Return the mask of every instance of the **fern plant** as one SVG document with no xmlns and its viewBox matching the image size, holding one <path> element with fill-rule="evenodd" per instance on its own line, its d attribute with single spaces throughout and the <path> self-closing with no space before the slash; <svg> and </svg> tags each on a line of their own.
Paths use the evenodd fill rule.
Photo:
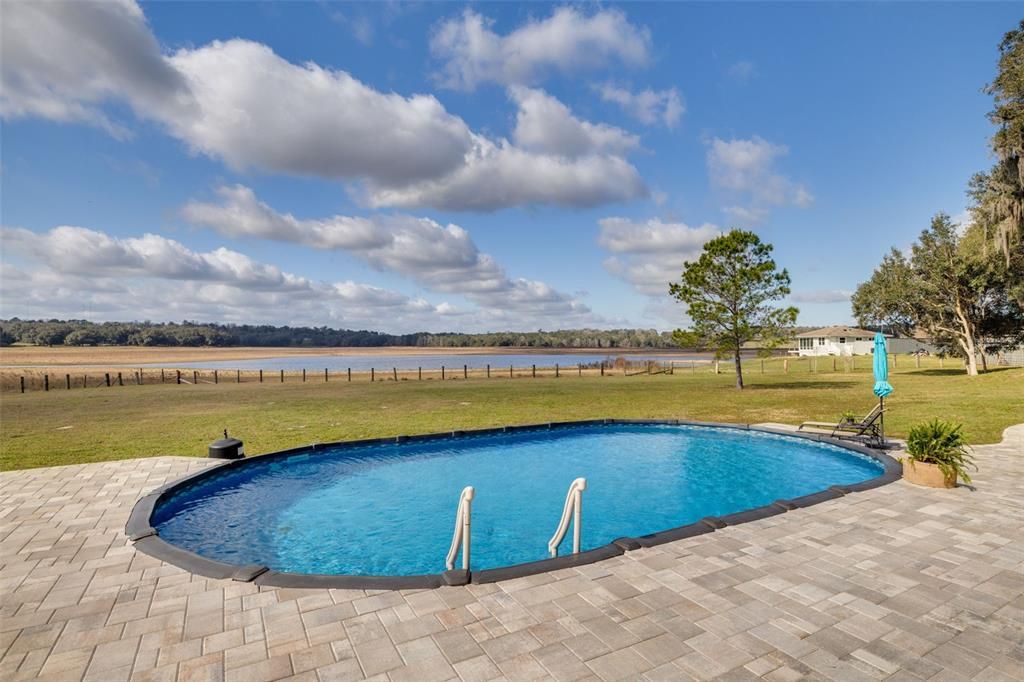
<svg viewBox="0 0 1024 682">
<path fill-rule="evenodd" d="M 954 481 L 958 478 L 968 484 L 972 481 L 967 471 L 968 466 L 977 469 L 970 454 L 970 449 L 962 432 L 962 425 L 936 419 L 913 426 L 908 434 L 906 451 L 911 460 L 919 462 L 937 465 L 944 475 Z"/>
</svg>

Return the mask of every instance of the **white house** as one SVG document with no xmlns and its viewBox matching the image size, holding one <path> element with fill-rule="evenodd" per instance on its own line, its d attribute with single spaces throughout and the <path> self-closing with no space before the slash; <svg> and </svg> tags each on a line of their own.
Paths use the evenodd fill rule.
<svg viewBox="0 0 1024 682">
<path fill-rule="evenodd" d="M 819 356 L 836 355 L 843 356 L 872 354 L 874 332 L 862 329 L 844 326 L 833 326 L 806 332 L 796 335 L 798 345 L 796 353 L 801 356 Z"/>
</svg>

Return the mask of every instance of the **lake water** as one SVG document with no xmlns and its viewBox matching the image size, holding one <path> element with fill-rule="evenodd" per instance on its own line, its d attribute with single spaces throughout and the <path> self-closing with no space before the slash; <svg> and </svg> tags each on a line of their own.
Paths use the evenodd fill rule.
<svg viewBox="0 0 1024 682">
<path fill-rule="evenodd" d="M 305 369 L 314 370 L 344 371 L 349 368 L 354 371 L 387 370 L 394 368 L 401 370 L 414 370 L 420 367 L 426 369 L 461 368 L 465 365 L 472 369 L 484 369 L 488 364 L 494 369 L 511 366 L 518 368 L 527 368 L 535 364 L 539 367 L 574 367 L 580 363 L 585 365 L 619 357 L 613 350 L 606 354 L 582 354 L 560 353 L 528 354 L 458 354 L 444 353 L 415 355 L 403 354 L 313 355 L 274 357 L 240 360 L 225 360 L 152 364 L 144 366 L 207 369 L 294 371 Z M 648 360 L 684 362 L 708 362 L 708 356 L 675 353 L 671 354 L 653 352 L 648 354 L 634 354 L 624 355 L 632 364 Z"/>
</svg>

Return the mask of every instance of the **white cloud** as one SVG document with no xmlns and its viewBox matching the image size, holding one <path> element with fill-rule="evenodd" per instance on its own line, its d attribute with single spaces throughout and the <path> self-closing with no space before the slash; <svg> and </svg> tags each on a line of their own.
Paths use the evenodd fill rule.
<svg viewBox="0 0 1024 682">
<path fill-rule="evenodd" d="M 233 236 L 252 236 L 307 245 L 319 249 L 346 251 L 360 258 L 375 268 L 408 277 L 432 291 L 462 295 L 480 306 L 485 313 L 512 312 L 549 322 L 566 317 L 589 321 L 596 319 L 582 302 L 541 282 L 510 278 L 493 257 L 480 251 L 468 232 L 456 224 L 444 226 L 432 220 L 404 215 L 382 215 L 365 218 L 334 216 L 324 219 L 300 220 L 289 214 L 282 214 L 257 199 L 251 189 L 241 186 L 219 187 L 220 204 L 193 202 L 184 207 L 183 214 L 192 223 L 209 227 L 222 234 Z"/>
<path fill-rule="evenodd" d="M 625 201 L 646 196 L 647 189 L 636 168 L 621 157 L 610 155 L 591 155 L 573 159 L 555 155 L 530 153 L 503 140 L 496 142 L 477 136 L 474 149 L 467 155 L 463 166 L 447 176 L 391 188 L 372 185 L 368 194 L 368 203 L 375 207 L 429 207 L 441 210 L 478 211 L 491 211 L 510 206 L 555 205 L 574 207 L 591 207 L 612 202 Z"/>
<path fill-rule="evenodd" d="M 853 292 L 846 290 L 815 290 L 794 293 L 790 297 L 793 302 L 819 304 L 848 302 Z"/>
<path fill-rule="evenodd" d="M 220 158 L 237 168 L 258 167 L 299 174 L 339 178 L 365 178 L 381 184 L 398 184 L 441 175 L 459 167 L 473 140 L 465 121 L 448 113 L 435 97 L 424 95 L 403 96 L 378 92 L 343 72 L 324 69 L 310 62 L 300 67 L 281 58 L 265 45 L 241 40 L 214 43 L 195 50 L 180 50 L 169 61 L 185 77 L 197 103 L 197 109 L 182 117 L 178 111 L 161 112 L 171 132 L 204 154 Z"/>
<path fill-rule="evenodd" d="M 625 218 L 611 217 L 598 221 L 601 229 L 598 243 L 613 255 L 605 260 L 605 267 L 612 274 L 632 284 L 637 291 L 655 297 L 667 296 L 669 283 L 679 279 L 685 262 L 698 258 L 704 244 L 720 234 L 720 229 L 710 223 L 693 228 L 683 223 L 667 223 L 658 219 L 636 222 Z"/>
<path fill-rule="evenodd" d="M 491 82 L 502 84 L 533 84 L 552 72 L 566 74 L 602 68 L 615 61 L 634 66 L 644 65 L 649 61 L 650 37 L 648 30 L 631 24 L 621 11 L 603 10 L 587 15 L 573 7 L 558 7 L 549 18 L 529 21 L 504 37 L 493 31 L 493 22 L 468 8 L 461 16 L 444 21 L 431 37 L 431 49 L 434 55 L 443 62 L 438 78 L 445 87 L 473 91 L 480 83 Z"/>
<path fill-rule="evenodd" d="M 684 100 L 676 88 L 657 91 L 648 88 L 635 93 L 627 88 L 608 83 L 596 87 L 602 99 L 619 105 L 626 113 L 643 123 L 649 125 L 660 123 L 671 129 L 677 126 L 686 109 Z"/>
<path fill-rule="evenodd" d="M 130 104 L 139 111 L 148 112 L 178 100 L 181 107 L 187 104 L 188 93 L 182 76 L 163 59 L 157 42 L 150 32 L 141 9 L 132 0 L 111 0 L 107 2 L 4 2 L 0 32 L 0 113 L 5 119 L 32 116 L 63 122 L 76 121 L 98 126 L 121 138 L 130 134 L 122 125 L 109 119 L 99 106 L 104 99 L 127 96 Z"/>
<path fill-rule="evenodd" d="M 42 267 L 26 272 L 7 264 L 3 266 L 5 316 L 74 316 L 95 319 L 172 319 L 193 318 L 252 323 L 262 321 L 280 323 L 384 327 L 392 330 L 447 329 L 452 318 L 465 314 L 447 302 L 437 305 L 393 291 L 353 281 L 317 282 L 253 260 L 243 254 L 224 248 L 198 253 L 175 241 L 151 234 L 138 238 L 121 238 L 81 227 L 60 226 L 41 234 L 18 228 L 3 228 L 0 233 L 5 249 L 18 253 Z"/>
<path fill-rule="evenodd" d="M 713 138 L 708 142 L 707 164 L 712 185 L 749 201 L 748 206 L 734 205 L 728 206 L 722 210 L 736 221 L 747 224 L 755 224 L 767 217 L 770 207 L 790 205 L 806 208 L 813 203 L 814 197 L 806 187 L 793 181 L 778 171 L 775 165 L 778 159 L 787 155 L 790 150 L 784 145 L 774 144 L 754 135 L 751 139 L 727 139 Z"/>
<path fill-rule="evenodd" d="M 574 157 L 596 153 L 623 154 L 639 146 L 639 138 L 619 128 L 603 124 L 596 124 L 576 118 L 565 104 L 542 90 L 512 85 L 509 89 L 509 96 L 518 106 L 516 125 L 513 135 L 515 143 L 522 148 L 539 152 Z"/>
<path fill-rule="evenodd" d="M 102 104 L 127 100 L 139 115 L 156 120 L 194 151 L 220 160 L 237 169 L 249 168 L 362 182 L 366 201 L 373 206 L 426 206 L 449 210 L 493 210 L 509 206 L 541 204 L 589 206 L 645 196 L 646 189 L 636 169 L 617 154 L 632 143 L 629 135 L 615 128 L 586 123 L 572 118 L 602 152 L 577 159 L 519 148 L 503 139 L 492 140 L 473 132 L 462 119 L 449 113 L 434 96 L 382 93 L 341 71 L 287 62 L 265 45 L 245 40 L 218 41 L 163 58 L 137 4 L 13 2 L 4 6 L 3 115 L 8 118 L 32 115 L 63 121 L 84 120 L 121 134 L 125 128 L 107 118 Z M 584 35 L 603 36 L 622 15 L 607 11 L 586 18 L 572 10 L 559 10 L 537 37 L 563 26 L 585 27 Z M 533 44 L 530 31 L 518 41 Z M 17 29 L 36 32 L 26 39 Z"/>
</svg>

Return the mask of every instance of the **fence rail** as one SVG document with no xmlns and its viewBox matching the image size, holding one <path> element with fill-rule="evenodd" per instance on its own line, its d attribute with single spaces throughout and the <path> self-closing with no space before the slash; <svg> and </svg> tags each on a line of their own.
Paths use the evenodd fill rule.
<svg viewBox="0 0 1024 682">
<path fill-rule="evenodd" d="M 463 365 L 401 369 L 397 367 L 333 370 L 327 368 L 282 370 L 220 368 L 216 369 L 172 368 L 122 368 L 109 371 L 84 371 L 65 372 L 51 368 L 36 370 L 0 368 L 0 389 L 4 392 L 60 391 L 159 384 L 164 385 L 189 386 L 252 383 L 268 384 L 297 383 L 366 383 L 424 381 L 451 381 L 489 379 L 620 377 L 667 375 L 690 375 L 698 373 L 734 374 L 734 366 L 731 360 L 630 361 L 620 357 L 614 361 L 609 361 L 563 365 L 517 367 L 512 365 L 488 365 L 476 368 Z M 742 362 L 743 375 L 819 373 L 870 373 L 873 369 L 871 356 L 821 357 L 802 357 L 745 358 Z M 890 368 L 895 369 L 930 369 L 963 370 L 963 359 L 898 355 L 890 355 Z M 1006 366 L 990 358 L 989 367 Z M 1010 362 L 1015 367 L 1021 362 Z"/>
</svg>

